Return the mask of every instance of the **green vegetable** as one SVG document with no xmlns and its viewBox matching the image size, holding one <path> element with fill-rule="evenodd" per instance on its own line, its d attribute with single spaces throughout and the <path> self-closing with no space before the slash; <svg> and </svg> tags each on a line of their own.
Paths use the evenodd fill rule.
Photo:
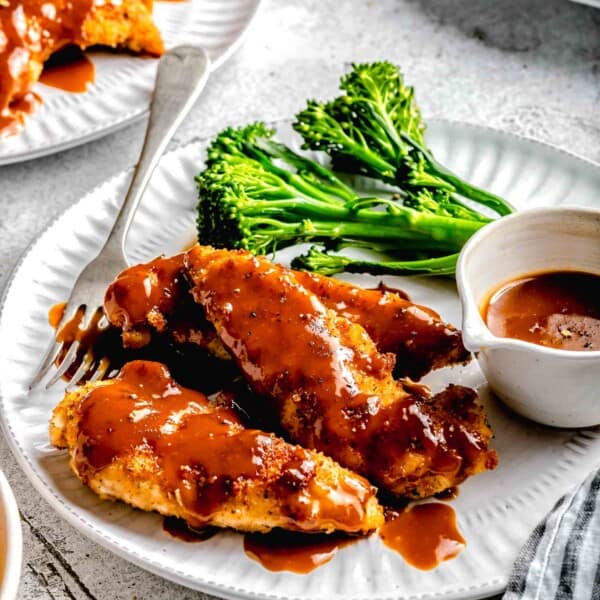
<svg viewBox="0 0 600 600">
<path fill-rule="evenodd" d="M 393 199 L 361 197 L 330 170 L 300 155 L 272 139 L 274 132 L 259 122 L 240 129 L 227 129 L 219 134 L 208 149 L 207 168 L 196 178 L 200 197 L 197 223 L 200 242 L 218 247 L 245 249 L 260 255 L 303 241 L 319 241 L 334 245 L 341 243 L 367 246 L 374 249 L 393 249 L 405 252 L 457 252 L 471 235 L 483 224 L 481 220 L 472 220 L 405 206 Z M 430 199 L 422 195 L 423 206 Z"/>
<path fill-rule="evenodd" d="M 332 101 L 324 103 L 310 100 L 305 109 L 298 114 L 294 127 L 304 138 L 304 148 L 325 151 L 330 155 L 334 170 L 365 175 L 399 187 L 406 196 L 403 204 L 420 209 L 420 197 L 426 193 L 431 210 L 456 217 L 486 221 L 479 213 L 465 205 L 457 195 L 492 209 L 500 216 L 513 212 L 513 208 L 500 198 L 468 183 L 438 163 L 426 145 L 424 138 L 425 125 L 415 101 L 413 88 L 405 85 L 399 68 L 388 62 L 376 62 L 369 64 L 354 64 L 351 72 L 342 78 L 340 86 L 344 93 Z"/>
<path fill-rule="evenodd" d="M 342 271 L 402 274 L 414 273 L 447 275 L 454 272 L 458 252 L 470 236 L 491 219 L 489 209 L 503 216 L 513 209 L 501 198 L 467 183 L 438 163 L 426 145 L 424 138 L 425 127 L 411 87 L 405 86 L 399 68 L 387 62 L 357 65 L 341 81 L 342 95 L 326 104 L 310 100 L 306 109 L 299 113 L 294 128 L 304 137 L 304 148 L 327 151 L 332 161 L 332 170 L 273 140 L 274 131 L 259 122 L 239 129 L 229 128 L 219 134 L 209 147 L 206 169 L 197 176 L 199 198 L 197 223 L 200 242 L 218 247 L 245 249 L 257 254 L 265 254 L 301 242 L 321 242 L 325 249 L 314 247 L 306 254 L 295 259 L 294 266 L 330 275 Z M 337 172 L 356 174 L 376 179 L 395 188 L 392 197 L 363 197 L 338 177 Z M 361 260 L 336 253 L 346 246 L 390 253 L 390 260 Z"/>
<path fill-rule="evenodd" d="M 299 269 L 313 271 L 323 275 L 333 275 L 343 271 L 359 273 L 366 272 L 376 275 L 384 274 L 399 275 L 415 275 L 419 274 L 440 275 L 452 275 L 455 270 L 459 253 L 439 257 L 413 260 L 400 260 L 380 261 L 357 259 L 337 254 L 328 254 L 313 246 L 306 254 L 296 257 L 292 262 L 292 267 Z"/>
</svg>

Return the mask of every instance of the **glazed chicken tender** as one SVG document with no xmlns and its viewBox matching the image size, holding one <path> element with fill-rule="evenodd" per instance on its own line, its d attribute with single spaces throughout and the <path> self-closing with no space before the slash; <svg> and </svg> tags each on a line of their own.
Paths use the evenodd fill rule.
<svg viewBox="0 0 600 600">
<path fill-rule="evenodd" d="M 432 370 L 470 360 L 470 354 L 463 345 L 461 333 L 452 325 L 444 322 L 436 312 L 429 308 L 413 303 L 394 292 L 384 289 L 365 289 L 326 276 L 300 271 L 293 271 L 298 283 L 318 297 L 325 307 L 336 311 L 339 315 L 363 326 L 380 352 L 386 353 L 390 352 L 396 355 L 394 376 L 405 376 L 417 379 Z"/>
<path fill-rule="evenodd" d="M 121 500 L 141 509 L 182 518 L 195 528 L 211 525 L 246 531 L 264 532 L 276 527 L 306 532 L 331 532 L 335 530 L 356 533 L 367 533 L 383 524 L 383 516 L 373 488 L 365 479 L 348 471 L 320 453 L 289 444 L 274 435 L 244 427 L 234 411 L 222 399 L 220 404 L 211 403 L 203 394 L 178 386 L 164 365 L 154 362 L 134 361 L 125 365 L 115 379 L 88 384 L 66 395 L 54 411 L 50 423 L 50 436 L 53 446 L 69 449 L 71 468 L 80 480 L 103 498 Z"/>
<path fill-rule="evenodd" d="M 323 305 L 351 321 L 363 326 L 381 353 L 393 352 L 397 358 L 394 369 L 394 376 L 408 376 L 416 379 L 433 369 L 467 361 L 470 355 L 463 345 L 460 332 L 440 318 L 433 310 L 413 303 L 390 291 L 373 289 L 368 290 L 338 280 L 304 272 L 292 271 L 298 283 L 316 296 Z M 167 332 L 179 343 L 191 342 L 205 348 L 220 358 L 229 358 L 229 354 L 223 346 L 212 325 L 190 298 L 184 263 L 185 253 L 170 257 L 159 257 L 147 263 L 133 266 L 123 271 L 107 289 L 104 306 L 107 317 L 112 324 L 123 331 L 123 342 L 126 347 L 139 348 L 149 343 L 152 331 Z"/>
<path fill-rule="evenodd" d="M 186 270 L 193 283 L 193 296 L 255 391 L 272 402 L 283 428 L 294 442 L 320 451 L 394 494 L 416 498 L 429 496 L 459 483 L 469 476 L 496 467 L 496 453 L 487 447 L 492 434 L 473 390 L 452 386 L 433 398 L 426 387 L 393 379 L 394 355 L 380 353 L 364 327 L 326 307 L 318 297 L 300 283 L 294 272 L 243 251 L 217 250 L 196 245 L 185 257 Z"/>
</svg>

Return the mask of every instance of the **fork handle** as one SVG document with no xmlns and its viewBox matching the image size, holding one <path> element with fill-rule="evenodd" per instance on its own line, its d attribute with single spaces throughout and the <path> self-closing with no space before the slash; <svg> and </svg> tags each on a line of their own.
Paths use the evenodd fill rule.
<svg viewBox="0 0 600 600">
<path fill-rule="evenodd" d="M 154 92 L 150 108 L 150 114 L 146 133 L 139 160 L 134 172 L 128 191 L 104 247 L 121 255 L 127 263 L 125 252 L 125 241 L 134 216 L 142 196 L 154 170 L 169 141 L 199 96 L 207 80 L 210 70 L 210 59 L 203 49 L 190 46 L 180 46 L 167 51 L 159 61 Z"/>
</svg>

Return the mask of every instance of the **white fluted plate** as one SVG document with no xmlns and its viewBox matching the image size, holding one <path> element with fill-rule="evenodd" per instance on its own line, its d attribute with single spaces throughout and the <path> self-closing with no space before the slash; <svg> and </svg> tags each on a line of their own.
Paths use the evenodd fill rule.
<svg viewBox="0 0 600 600">
<path fill-rule="evenodd" d="M 600 8 L 600 0 L 570 0 L 572 1 L 581 4 L 583 4 L 597 8 Z"/>
<path fill-rule="evenodd" d="M 183 585 L 227 598 L 257 598 L 273 600 L 407 600 L 481 598 L 503 589 L 514 559 L 531 530 L 562 494 L 600 463 L 600 428 L 574 431 L 544 428 L 511 414 L 488 394 L 486 383 L 475 361 L 465 367 L 442 370 L 427 378 L 435 390 L 450 381 L 478 388 L 496 436 L 493 443 L 501 463 L 495 471 L 476 476 L 461 486 L 459 497 L 453 503 L 468 547 L 456 558 L 427 573 L 408 566 L 399 555 L 387 549 L 376 535 L 343 549 L 326 565 L 307 575 L 269 572 L 243 554 L 241 535 L 226 531 L 203 543 L 187 544 L 163 532 L 161 517 L 97 498 L 70 473 L 66 455 L 52 450 L 48 444 L 47 425 L 51 410 L 61 397 L 64 386 L 60 383 L 47 392 L 27 392 L 27 386 L 52 334 L 45 318 L 50 306 L 66 297 L 79 270 L 100 247 L 131 174 L 124 173 L 93 191 L 62 215 L 46 232 L 39 236 L 18 265 L 7 288 L 0 317 L 0 418 L 15 457 L 38 490 L 60 515 L 92 539 L 130 561 Z M 473 182 L 504 196 L 518 208 L 559 204 L 598 205 L 600 170 L 596 165 L 551 147 L 488 129 L 445 122 L 433 122 L 427 136 L 439 159 Z M 196 198 L 193 177 L 200 169 L 205 145 L 193 143 L 164 157 L 138 210 L 127 247 L 131 262 L 147 260 L 161 253 L 176 253 L 194 239 L 194 209 Z M 460 307 L 454 284 L 447 280 L 414 277 L 402 278 L 386 277 L 386 284 L 407 290 L 414 301 L 432 306 L 451 322 L 460 323 Z M 357 275 L 347 278 L 370 288 L 379 278 Z M 280 133 L 285 142 L 298 143 L 289 131 Z"/>
<path fill-rule="evenodd" d="M 116 53 L 94 51 L 89 54 L 95 68 L 95 81 L 85 93 L 71 93 L 37 83 L 33 90 L 42 97 L 43 102 L 40 108 L 26 119 L 25 126 L 21 134 L 0 140 L 0 165 L 23 161 L 61 151 L 98 138 L 124 127 L 147 114 L 154 84 L 157 60 Z M 167 48 L 188 44 L 204 47 L 210 55 L 213 70 L 218 68 L 240 45 L 258 11 L 261 0 L 204 0 L 162 1 L 156 0 L 153 10 L 155 21 L 161 32 Z"/>
</svg>

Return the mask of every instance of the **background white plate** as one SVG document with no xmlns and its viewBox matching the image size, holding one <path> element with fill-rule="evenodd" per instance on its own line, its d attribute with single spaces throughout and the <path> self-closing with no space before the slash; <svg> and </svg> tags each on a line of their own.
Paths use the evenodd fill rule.
<svg viewBox="0 0 600 600">
<path fill-rule="evenodd" d="M 43 104 L 34 114 L 27 118 L 24 129 L 20 134 L 0 141 L 0 165 L 26 160 L 61 151 L 98 138 L 129 124 L 147 113 L 155 79 L 156 60 L 115 53 L 92 52 L 90 56 L 95 67 L 95 83 L 84 93 L 78 94 L 61 91 L 38 83 L 34 89 L 43 99 Z M 185 44 L 199 45 L 208 51 L 212 60 L 212 68 L 216 69 L 237 49 L 257 13 L 261 0 L 189 0 L 174 2 L 156 0 L 153 11 L 155 20 L 161 32 L 167 48 Z"/>
<path fill-rule="evenodd" d="M 13 493 L 2 471 L 0 471 L 0 599 L 5 600 L 13 600 L 16 596 L 21 572 L 22 554 L 22 533 L 19 512 Z"/>
<path fill-rule="evenodd" d="M 583 4 L 597 8 L 600 8 L 600 0 L 570 0 L 577 3 Z"/>
<path fill-rule="evenodd" d="M 49 306 L 65 298 L 79 271 L 101 244 L 131 175 L 125 172 L 82 199 L 41 235 L 20 262 L 8 287 L 0 318 L 0 402 L 0 418 L 15 456 L 43 497 L 69 522 L 96 541 L 138 565 L 187 586 L 228 598 L 354 600 L 479 598 L 503 589 L 513 561 L 530 531 L 559 497 L 600 463 L 600 428 L 576 431 L 554 430 L 529 423 L 508 412 L 489 395 L 482 375 L 475 362 L 466 367 L 432 373 L 427 380 L 436 389 L 449 381 L 479 388 L 496 435 L 495 444 L 501 464 L 495 471 L 476 476 L 462 485 L 456 506 L 459 525 L 469 545 L 459 557 L 428 573 L 411 568 L 375 536 L 342 550 L 329 564 L 305 576 L 267 571 L 244 555 L 241 536 L 227 531 L 202 544 L 186 544 L 163 533 L 160 516 L 136 511 L 123 504 L 100 501 L 69 472 L 66 455 L 48 447 L 47 424 L 50 412 L 61 396 L 61 384 L 46 392 L 27 393 L 27 386 L 51 335 L 46 318 Z M 475 182 L 503 195 L 518 207 L 563 204 L 596 205 L 600 186 L 600 170 L 593 164 L 550 147 L 491 130 L 437 121 L 429 128 L 428 139 L 440 160 Z M 158 254 L 178 252 L 194 239 L 195 191 L 193 177 L 200 167 L 205 146 L 196 143 L 164 156 L 135 220 L 127 246 L 131 261 L 144 261 Z M 406 289 L 415 301 L 432 306 L 447 319 L 459 324 L 460 308 L 454 284 L 446 279 L 385 277 L 387 284 Z M 355 275 L 349 279 L 370 286 L 381 278 Z M 291 133 L 282 131 L 281 139 L 292 142 Z"/>
</svg>

